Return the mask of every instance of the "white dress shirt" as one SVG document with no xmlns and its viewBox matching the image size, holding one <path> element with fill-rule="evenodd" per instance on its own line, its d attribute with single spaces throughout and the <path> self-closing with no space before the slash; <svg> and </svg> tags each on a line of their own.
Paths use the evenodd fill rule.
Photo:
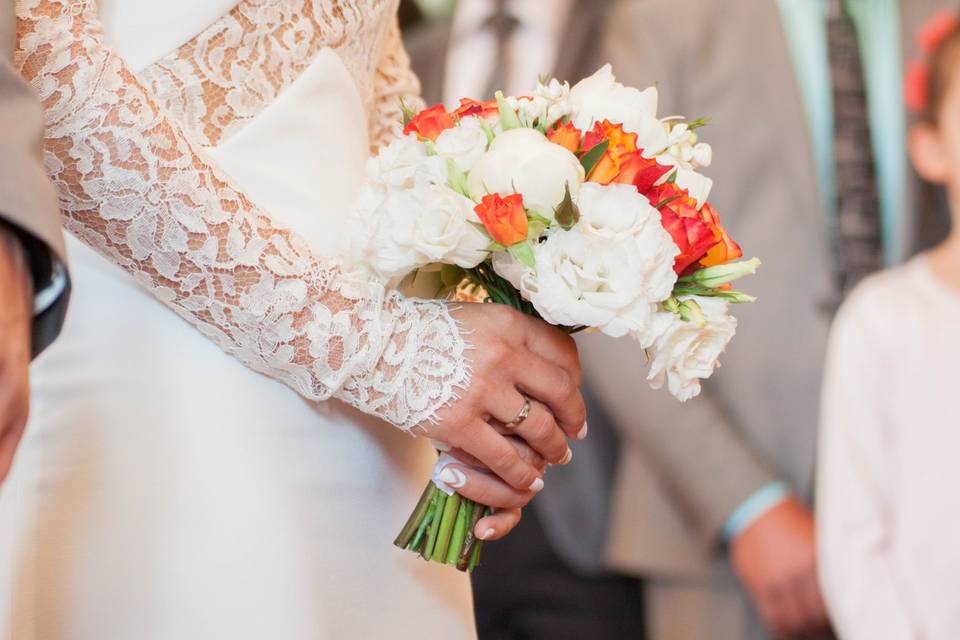
<svg viewBox="0 0 960 640">
<path fill-rule="evenodd" d="M 926 257 L 919 257 L 904 266 L 869 279 L 854 292 L 838 316 L 831 339 L 823 395 L 817 506 L 820 574 L 826 600 L 840 636 L 846 640 L 954 640 L 960 637 L 960 513 L 957 494 L 960 483 L 960 334 L 956 318 L 960 317 L 960 295 L 940 283 L 930 270 Z"/>
<path fill-rule="evenodd" d="M 527 95 L 535 88 L 538 77 L 553 71 L 566 26 L 575 0 L 505 0 L 505 9 L 519 22 L 508 43 L 506 78 L 508 83 L 502 89 L 506 95 Z M 453 20 L 450 41 L 447 55 L 443 102 L 450 108 L 457 106 L 460 98 L 467 97 L 483 100 L 493 98 L 484 94 L 493 74 L 497 51 L 497 38 L 489 22 L 496 10 L 497 0 L 459 0 Z"/>
</svg>

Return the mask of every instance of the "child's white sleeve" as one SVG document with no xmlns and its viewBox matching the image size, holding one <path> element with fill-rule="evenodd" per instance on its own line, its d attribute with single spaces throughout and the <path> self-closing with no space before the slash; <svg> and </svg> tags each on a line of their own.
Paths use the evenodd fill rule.
<svg viewBox="0 0 960 640">
<path fill-rule="evenodd" d="M 832 333 L 828 353 L 822 398 L 817 491 L 818 560 L 821 586 L 836 629 L 844 640 L 909 640 L 923 637 L 920 624 L 914 615 L 910 596 L 890 563 L 890 537 L 896 513 L 887 481 L 891 476 L 889 435 L 882 410 L 884 362 L 878 355 L 877 343 L 871 337 L 875 316 L 865 312 L 862 298 L 855 294 L 837 318 Z"/>
</svg>

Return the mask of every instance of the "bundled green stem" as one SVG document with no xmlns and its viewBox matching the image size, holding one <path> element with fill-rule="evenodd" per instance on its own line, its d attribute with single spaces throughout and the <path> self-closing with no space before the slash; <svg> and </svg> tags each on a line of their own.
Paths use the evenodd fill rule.
<svg viewBox="0 0 960 640">
<path fill-rule="evenodd" d="M 417 506 L 393 544 L 399 547 L 417 553 L 424 559 L 453 566 L 462 571 L 471 572 L 479 563 L 480 551 L 483 541 L 474 536 L 474 529 L 481 518 L 492 513 L 491 509 L 455 494 L 449 496 L 431 481 L 422 494 Z"/>
</svg>

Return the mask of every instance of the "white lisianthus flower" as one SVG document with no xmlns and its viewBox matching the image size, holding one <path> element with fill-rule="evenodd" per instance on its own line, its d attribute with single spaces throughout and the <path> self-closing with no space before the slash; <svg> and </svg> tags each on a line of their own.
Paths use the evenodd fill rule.
<svg viewBox="0 0 960 640">
<path fill-rule="evenodd" d="M 669 146 L 661 153 L 655 157 L 661 165 L 676 167 L 676 182 L 679 187 L 686 189 L 697 202 L 698 208 L 703 206 L 707 201 L 713 185 L 713 180 L 697 172 L 698 168 L 709 166 L 712 162 L 712 148 L 708 144 L 699 142 L 695 132 L 691 131 L 686 123 L 681 123 L 671 126 L 668 122 L 663 125 L 669 130 L 668 139 Z"/>
<path fill-rule="evenodd" d="M 434 263 L 452 264 L 471 269 L 487 258 L 490 240 L 481 228 L 471 200 L 444 186 L 431 185 L 403 190 L 385 190 L 369 185 L 364 188 L 357 205 L 346 225 L 345 250 L 350 263 L 366 266 L 384 280 L 394 281 L 405 276 L 413 270 Z"/>
<path fill-rule="evenodd" d="M 658 91 L 654 86 L 641 91 L 617 82 L 612 72 L 611 65 L 607 64 L 591 76 L 579 82 L 571 89 L 569 98 L 572 109 L 572 123 L 582 131 L 589 131 L 595 123 L 605 120 L 622 124 L 624 131 L 638 134 L 638 147 L 655 154 L 669 146 L 667 132 L 656 116 L 658 104 Z"/>
<path fill-rule="evenodd" d="M 461 119 L 457 126 L 443 131 L 438 137 L 435 143 L 435 147 L 438 155 L 446 160 L 453 160 L 458 168 L 464 173 L 468 173 L 487 150 L 488 141 L 487 136 L 483 129 L 479 118 L 474 115 Z"/>
<path fill-rule="evenodd" d="M 698 395 L 701 390 L 700 380 L 709 378 L 717 367 L 720 355 L 736 333 L 737 320 L 728 314 L 728 304 L 721 299 L 700 297 L 683 297 L 681 301 L 694 300 L 703 312 L 703 324 L 683 320 L 679 315 L 668 311 L 657 311 L 653 321 L 656 336 L 653 344 L 649 349 L 651 362 L 648 378 L 653 389 L 661 389 L 666 383 L 671 394 L 683 402 Z"/>
<path fill-rule="evenodd" d="M 567 184 L 574 198 L 585 177 L 583 167 L 575 155 L 559 145 L 551 143 L 542 133 L 533 129 L 519 128 L 507 131 L 495 138 L 488 151 L 473 167 L 468 177 L 468 188 L 472 197 L 478 201 L 486 194 L 497 193 L 503 195 L 522 193 L 525 207 L 553 221 L 555 208 L 563 201 Z"/>
<path fill-rule="evenodd" d="M 448 177 L 448 169 L 444 159 L 436 155 L 430 155 L 426 144 L 420 141 L 413 135 L 403 135 L 381 150 L 378 155 L 369 159 L 366 168 L 367 175 L 370 180 L 389 189 L 407 189 L 420 186 L 446 184 Z"/>
<path fill-rule="evenodd" d="M 546 240 L 533 247 L 536 269 L 530 269 L 506 253 L 494 254 L 493 264 L 497 273 L 513 284 L 549 323 L 564 326 L 589 326 L 615 338 L 632 334 L 643 343 L 652 340 L 651 322 L 658 303 L 669 296 L 676 281 L 672 266 L 678 249 L 660 223 L 660 215 L 633 186 L 585 184 L 580 195 L 581 222 L 568 231 L 554 226 L 547 234 Z"/>
</svg>

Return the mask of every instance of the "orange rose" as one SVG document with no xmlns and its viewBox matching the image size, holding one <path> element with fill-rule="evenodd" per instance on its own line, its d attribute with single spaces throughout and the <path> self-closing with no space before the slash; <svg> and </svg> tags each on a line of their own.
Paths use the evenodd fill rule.
<svg viewBox="0 0 960 640">
<path fill-rule="evenodd" d="M 594 129 L 586 134 L 583 143 L 584 150 L 588 150 L 605 141 L 609 142 L 608 148 L 601 159 L 593 168 L 586 180 L 606 185 L 612 183 L 620 172 L 622 165 L 632 153 L 638 151 L 637 142 L 638 136 L 634 133 L 626 133 L 620 124 L 615 125 L 606 120 L 595 124 Z"/>
<path fill-rule="evenodd" d="M 418 113 L 407 125 L 404 129 L 404 134 L 408 134 L 414 132 L 420 137 L 435 141 L 440 134 L 445 130 L 453 127 L 455 123 L 452 115 L 448 113 L 443 105 L 436 105 Z"/>
<path fill-rule="evenodd" d="M 484 225 L 488 233 L 495 242 L 507 247 L 526 240 L 528 231 L 528 221 L 521 194 L 513 194 L 503 198 L 498 194 L 491 194 L 483 197 L 481 203 L 475 207 L 475 211 Z"/>
<path fill-rule="evenodd" d="M 558 124 L 547 133 L 547 137 L 550 141 L 563 147 L 575 154 L 580 150 L 582 136 L 582 132 L 569 122 Z"/>
<path fill-rule="evenodd" d="M 462 118 L 470 116 L 478 116 L 482 118 L 487 118 L 499 115 L 499 108 L 496 100 L 492 100 L 485 102 L 480 102 L 471 98 L 462 98 L 460 101 L 460 106 L 455 110 L 454 115 L 458 118 Z"/>
<path fill-rule="evenodd" d="M 663 203 L 660 209 L 662 223 L 681 252 L 675 262 L 675 270 L 679 275 L 704 267 L 724 264 L 743 256 L 741 249 L 730 237 L 721 225 L 719 216 L 710 204 L 706 204 L 698 211 L 695 201 L 687 191 L 670 182 L 651 189 L 647 196 L 653 206 Z"/>
<path fill-rule="evenodd" d="M 641 194 L 646 195 L 654 188 L 654 184 L 670 171 L 672 167 L 660 165 L 655 159 L 644 158 L 641 149 L 629 154 L 621 161 L 619 174 L 615 177 L 614 182 L 624 184 L 633 184 Z"/>
<path fill-rule="evenodd" d="M 705 257 L 699 261 L 702 266 L 707 267 L 725 264 L 737 260 L 743 256 L 742 250 L 721 225 L 719 215 L 709 203 L 705 203 L 701 209 L 701 214 L 713 231 L 718 242 L 708 251 Z"/>
</svg>

